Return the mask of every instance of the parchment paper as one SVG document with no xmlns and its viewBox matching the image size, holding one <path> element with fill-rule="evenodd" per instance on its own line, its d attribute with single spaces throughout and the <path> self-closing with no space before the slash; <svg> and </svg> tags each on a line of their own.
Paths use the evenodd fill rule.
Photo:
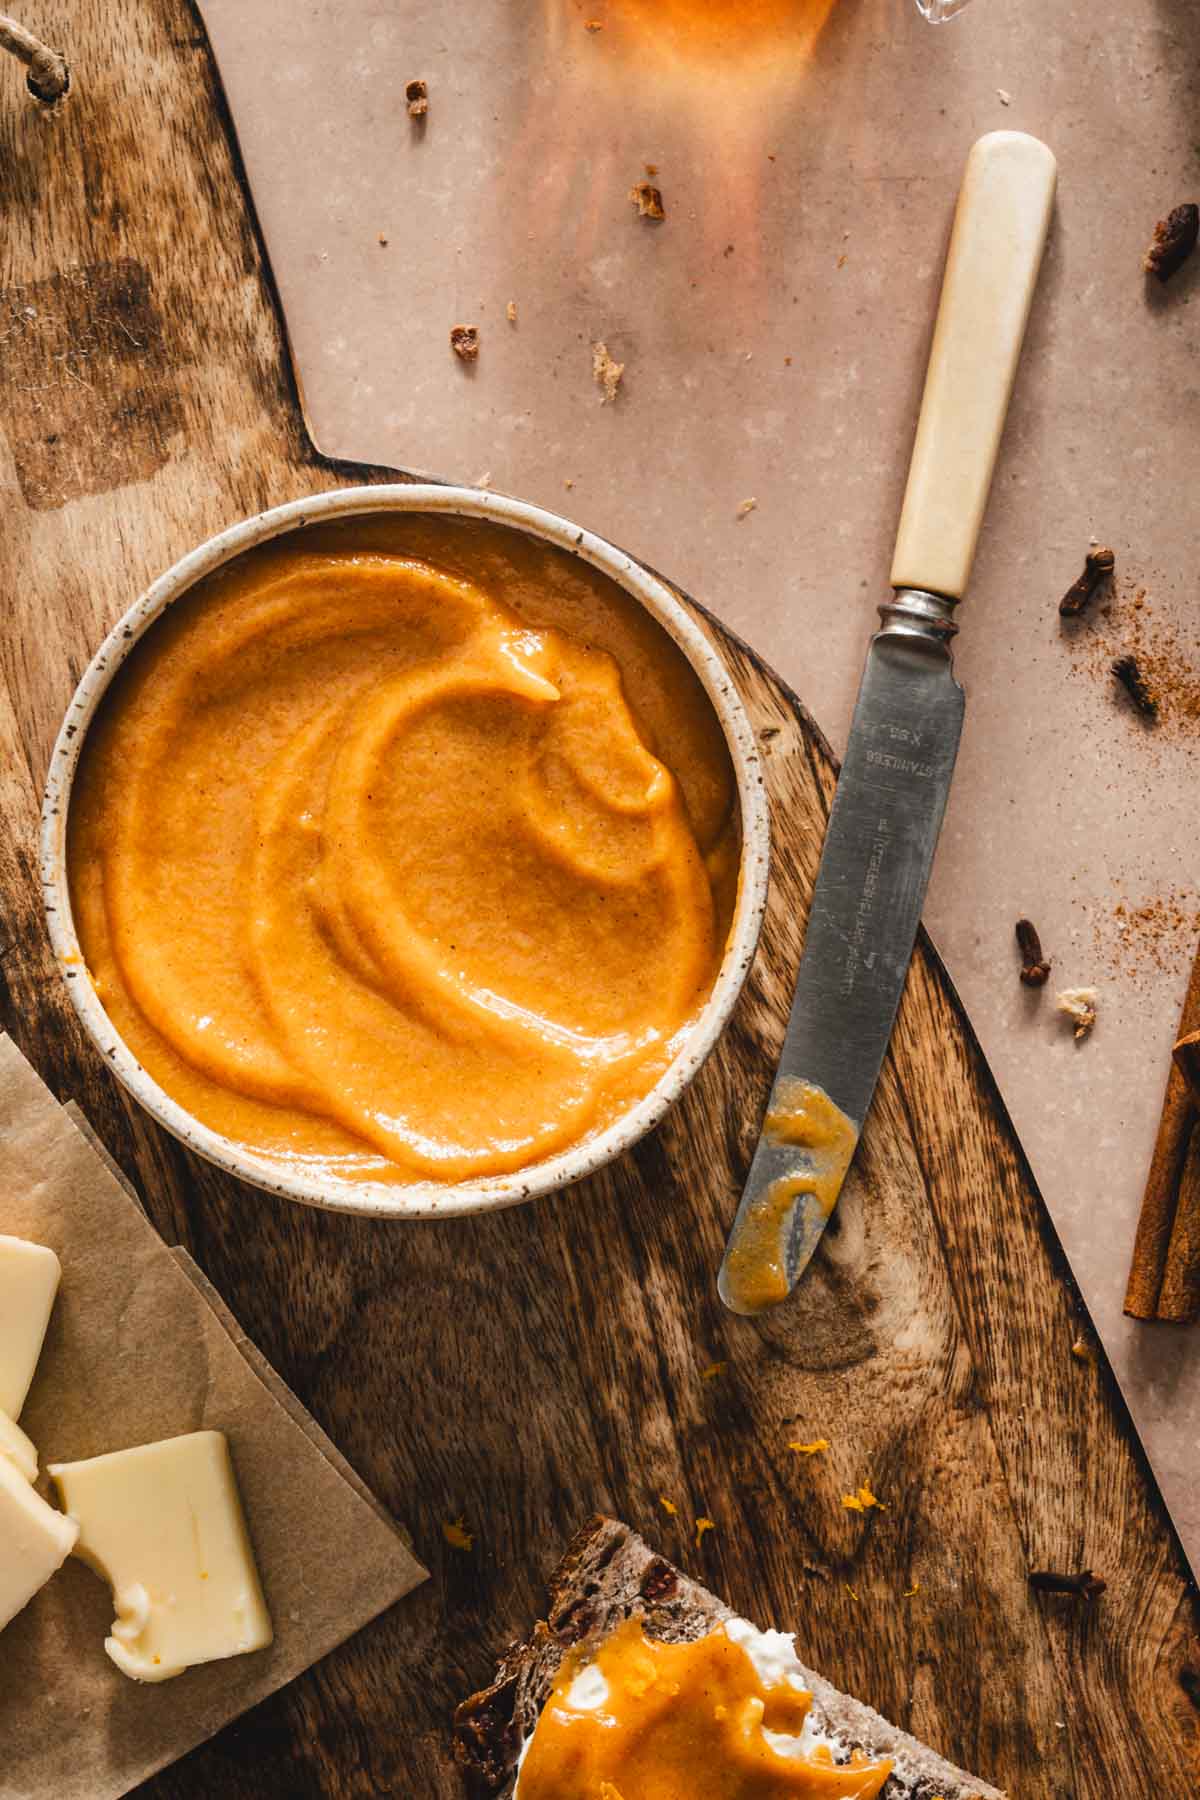
<svg viewBox="0 0 1200 1800">
<path fill-rule="evenodd" d="M 139 1686 L 117 1672 L 102 1648 L 113 1615 L 109 1588 L 73 1559 L 0 1637 L 0 1795 L 3 1800 L 114 1800 L 287 1682 L 425 1579 L 401 1532 L 253 1347 L 186 1252 L 167 1248 L 119 1179 L 6 1038 L 0 1038 L 0 1230 L 49 1244 L 63 1263 L 63 1283 L 21 1423 L 38 1447 L 42 1466 L 204 1428 L 222 1429 L 228 1437 L 276 1636 L 270 1650 L 191 1670 L 164 1685 Z"/>
<path fill-rule="evenodd" d="M 1170 642 L 1200 680 L 1195 534 L 1198 255 L 1164 289 L 1140 270 L 1153 222 L 1196 193 L 1200 0 L 977 0 L 948 27 L 930 27 L 909 0 L 404 0 L 198 0 L 212 35 L 316 440 L 327 455 L 475 480 L 565 513 L 660 569 L 713 609 L 791 682 L 839 749 L 883 597 L 956 189 L 972 139 L 1006 126 L 1044 136 L 1061 163 L 1058 208 L 954 659 L 968 694 L 966 728 L 924 916 L 987 1055 L 1189 1553 L 1200 1572 L 1200 1332 L 1135 1324 L 1121 1313 L 1134 1230 L 1200 917 L 1200 851 L 1194 821 L 1200 766 L 1200 716 L 1145 726 L 1108 674 L 1145 588 L 1148 641 Z M 1120 603 L 1113 619 L 1061 630 L 1056 606 L 1093 536 L 1116 549 Z M 1018 983 L 1013 924 L 1033 918 L 1055 968 L 1042 997 Z M 1080 1045 L 1052 1008 L 1055 989 L 1097 985 L 1101 1019 Z M 627 368 L 616 403 L 602 407 L 590 372 L 596 338 Z M 640 219 L 627 195 L 651 161 L 667 219 Z M 447 342 L 453 321 L 480 326 L 479 361 L 461 365 Z M 403 84 L 417 74 L 429 83 L 428 116 L 409 120 Z"/>
</svg>

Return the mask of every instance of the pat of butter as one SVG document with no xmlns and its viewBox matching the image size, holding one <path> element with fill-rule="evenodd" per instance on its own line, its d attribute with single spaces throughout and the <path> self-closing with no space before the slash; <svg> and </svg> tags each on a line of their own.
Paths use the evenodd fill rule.
<svg viewBox="0 0 1200 1800">
<path fill-rule="evenodd" d="M 190 1666 L 263 1648 L 272 1642 L 272 1626 L 259 1581 L 225 1437 L 219 1432 L 205 1431 L 73 1463 L 48 1465 L 64 1506 L 80 1527 L 76 1554 L 112 1585 L 116 1615 L 105 1649 L 118 1668 L 137 1681 L 156 1682 L 175 1676 Z"/>
<path fill-rule="evenodd" d="M 7 1460 L 30 1483 L 37 1479 L 38 1461 L 36 1449 L 30 1439 L 6 1413 L 0 1410 L 0 1460 Z"/>
<path fill-rule="evenodd" d="M 59 1260 L 52 1250 L 20 1238 L 0 1235 L 0 1409 L 14 1421 L 18 1420 L 36 1368 L 61 1275 Z"/>
<path fill-rule="evenodd" d="M 11 1622 L 61 1566 L 75 1544 L 78 1532 L 77 1524 L 48 1505 L 10 1461 L 0 1457 L 0 1631 Z"/>
</svg>

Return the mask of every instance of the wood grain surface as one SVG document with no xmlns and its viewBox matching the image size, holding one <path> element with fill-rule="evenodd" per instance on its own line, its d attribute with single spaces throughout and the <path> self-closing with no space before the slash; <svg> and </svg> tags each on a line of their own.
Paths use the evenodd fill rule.
<svg viewBox="0 0 1200 1800">
<path fill-rule="evenodd" d="M 774 814 L 775 862 L 768 922 L 753 978 L 721 1047 L 662 1129 L 605 1174 L 548 1202 L 467 1223 L 390 1226 L 309 1212 L 240 1186 L 187 1154 L 129 1102 L 82 1039 L 47 951 L 34 864 L 39 795 L 50 745 L 76 680 L 104 631 L 155 574 L 210 532 L 267 504 L 382 474 L 324 463 L 307 442 L 271 289 L 203 33 L 184 0 L 69 0 L 52 20 L 73 69 L 70 99 L 51 114 L 27 96 L 20 70 L 0 67 L 0 298 L 4 628 L 0 644 L 0 1019 L 61 1097 L 78 1099 L 169 1241 L 186 1244 L 262 1349 L 413 1537 L 432 1582 L 300 1681 L 145 1788 L 160 1799 L 459 1794 L 447 1747 L 450 1711 L 540 1607 L 543 1579 L 574 1527 L 596 1507 L 619 1514 L 753 1618 L 799 1629 L 803 1657 L 953 1758 L 1028 1800 L 1186 1800 L 1200 1785 L 1200 1664 L 1195 1596 L 1156 1490 L 1074 1294 L 1042 1203 L 952 988 L 928 942 L 920 943 L 863 1147 L 824 1250 L 793 1303 L 757 1324 L 724 1313 L 713 1280 L 781 1035 L 836 769 L 813 721 L 766 668 L 712 623 L 761 733 Z M 1094 1608 L 1028 1591 L 1029 1569 L 1094 1567 L 1110 1585 Z M 864 1479 L 887 1505 L 860 1516 L 840 1501 Z M 450 1547 L 442 1523 L 461 1516 L 476 1535 L 469 1553 Z M 824 1436 L 829 1453 L 802 1458 L 787 1443 Z M 717 1527 L 695 1543 L 698 1515 Z"/>
</svg>

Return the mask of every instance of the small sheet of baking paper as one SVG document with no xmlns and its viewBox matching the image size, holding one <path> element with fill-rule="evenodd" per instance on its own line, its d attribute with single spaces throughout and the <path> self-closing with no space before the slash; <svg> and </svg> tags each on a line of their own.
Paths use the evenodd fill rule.
<svg viewBox="0 0 1200 1800">
<path fill-rule="evenodd" d="M 270 1650 L 196 1668 L 164 1684 L 140 1686 L 119 1673 L 102 1648 L 113 1615 L 109 1588 L 74 1558 L 0 1635 L 0 1800 L 115 1800 L 289 1681 L 423 1581 L 425 1574 L 398 1527 L 246 1338 L 187 1252 L 166 1246 L 73 1109 L 61 1109 L 9 1039 L 0 1036 L 0 1231 L 50 1245 L 62 1260 L 63 1282 L 21 1424 L 38 1448 L 42 1467 L 208 1427 L 226 1432 L 276 1635 Z"/>
</svg>

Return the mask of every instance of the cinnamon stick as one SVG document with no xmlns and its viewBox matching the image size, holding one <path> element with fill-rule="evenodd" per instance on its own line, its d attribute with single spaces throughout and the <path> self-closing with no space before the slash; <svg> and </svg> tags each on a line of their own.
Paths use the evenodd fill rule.
<svg viewBox="0 0 1200 1800">
<path fill-rule="evenodd" d="M 1156 1315 L 1159 1320 L 1177 1323 L 1190 1323 L 1200 1316 L 1200 1126 L 1195 1126 L 1190 1136 L 1179 1183 L 1176 1213 L 1168 1247 Z"/>
<path fill-rule="evenodd" d="M 1200 1110 L 1200 1030 L 1180 1036 L 1174 1048 L 1174 1060 L 1188 1087 L 1194 1105 Z"/>
<path fill-rule="evenodd" d="M 1174 1058 L 1168 1076 L 1160 1123 L 1145 1188 L 1123 1310 L 1131 1317 L 1146 1320 L 1158 1317 L 1159 1302 L 1178 1209 L 1179 1188 L 1189 1141 L 1198 1114 L 1183 1073 Z M 1200 1031 L 1200 952 L 1198 948 L 1182 1010 L 1178 1036 L 1185 1040 Z"/>
</svg>

